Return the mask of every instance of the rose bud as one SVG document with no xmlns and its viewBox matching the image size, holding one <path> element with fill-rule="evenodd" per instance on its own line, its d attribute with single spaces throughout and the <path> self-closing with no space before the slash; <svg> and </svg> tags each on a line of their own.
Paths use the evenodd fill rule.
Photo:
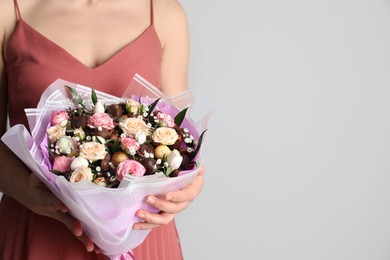
<svg viewBox="0 0 390 260">
<path fill-rule="evenodd" d="M 157 159 L 161 159 L 165 156 L 163 155 L 167 156 L 171 151 L 168 146 L 164 145 L 161 145 L 157 146 L 154 150 L 154 154 Z"/>
<path fill-rule="evenodd" d="M 90 181 L 92 181 L 93 177 L 93 174 L 90 168 L 88 167 L 82 167 L 78 168 L 74 171 L 73 172 L 70 177 L 70 182 L 75 183 L 85 180 Z"/>
<path fill-rule="evenodd" d="M 126 109 L 128 113 L 136 114 L 138 113 L 141 106 L 142 105 L 138 102 L 132 99 L 127 99 L 126 102 Z"/>
<path fill-rule="evenodd" d="M 146 143 L 145 142 L 147 138 L 146 134 L 145 133 L 145 132 L 140 131 L 142 132 L 137 132 L 135 136 L 136 141 L 140 144 Z"/>
<path fill-rule="evenodd" d="M 152 158 L 144 158 L 141 162 L 141 163 L 145 168 L 146 170 L 145 175 L 149 175 L 153 174 L 156 170 L 157 169 L 156 164 L 156 160 Z"/>
<path fill-rule="evenodd" d="M 59 138 L 57 142 L 56 143 L 56 147 L 61 154 L 70 154 L 72 149 L 74 148 L 70 137 L 66 136 Z"/>
<path fill-rule="evenodd" d="M 94 114 L 99 113 L 104 113 L 105 111 L 104 105 L 102 101 L 97 101 L 95 105 L 94 106 Z"/>
<path fill-rule="evenodd" d="M 87 116 L 75 116 L 71 118 L 71 122 L 73 127 L 76 128 L 80 128 L 80 127 L 84 129 L 85 127 L 86 129 L 88 118 Z"/>
<path fill-rule="evenodd" d="M 83 156 L 79 156 L 74 159 L 73 160 L 70 166 L 71 170 L 73 170 L 73 171 L 78 168 L 83 167 L 88 167 L 88 160 L 86 160 Z"/>
<path fill-rule="evenodd" d="M 53 170 L 55 170 L 59 171 L 63 173 L 65 173 L 71 170 L 71 168 L 72 158 L 65 156 L 59 156 L 54 159 L 53 168 Z"/>
<path fill-rule="evenodd" d="M 111 161 L 114 166 L 117 167 L 120 163 L 129 159 L 129 156 L 125 153 L 121 151 L 118 151 L 114 153 L 111 158 Z"/>
<path fill-rule="evenodd" d="M 183 160 L 183 158 L 180 154 L 178 150 L 175 149 L 169 153 L 167 157 L 167 161 L 172 170 L 175 170 L 179 168 Z"/>
<path fill-rule="evenodd" d="M 122 106 L 121 106 L 118 104 L 112 104 L 107 107 L 107 113 L 113 116 L 114 117 L 121 117 L 123 114 L 123 110 Z"/>
<path fill-rule="evenodd" d="M 78 141 L 83 141 L 85 139 L 86 135 L 83 129 L 81 127 L 79 128 L 78 128 L 73 131 L 74 137 L 76 137 L 80 140 Z"/>
</svg>

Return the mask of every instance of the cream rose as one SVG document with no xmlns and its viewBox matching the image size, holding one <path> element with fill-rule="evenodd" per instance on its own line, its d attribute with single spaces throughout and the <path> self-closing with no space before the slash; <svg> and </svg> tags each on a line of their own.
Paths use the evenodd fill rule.
<svg viewBox="0 0 390 260">
<path fill-rule="evenodd" d="M 96 142 L 87 142 L 81 145 L 80 155 L 82 156 L 89 161 L 95 161 L 104 159 L 107 153 L 107 152 L 105 149 L 104 145 Z"/>
<path fill-rule="evenodd" d="M 164 145 L 172 145 L 177 141 L 178 137 L 177 133 L 173 128 L 165 127 L 161 127 L 156 129 L 152 136 L 153 141 Z"/>
<path fill-rule="evenodd" d="M 93 177 L 93 174 L 90 168 L 88 167 L 82 167 L 78 168 L 74 171 L 72 173 L 70 177 L 70 182 L 75 183 L 85 180 L 88 181 L 92 181 Z"/>
<path fill-rule="evenodd" d="M 130 113 L 138 113 L 139 109 L 140 109 L 141 105 L 140 103 L 132 99 L 127 99 L 126 102 L 126 110 Z"/>
<path fill-rule="evenodd" d="M 130 136 L 134 138 L 138 132 L 142 132 L 146 134 L 144 135 L 148 135 L 149 134 L 149 130 L 146 124 L 143 120 L 136 118 L 127 118 L 119 123 L 119 125 L 122 130 L 125 134 L 125 135 Z"/>
<path fill-rule="evenodd" d="M 66 130 L 65 128 L 58 125 L 50 127 L 47 131 L 47 133 L 51 142 L 51 143 L 55 143 L 58 139 L 64 136 L 65 136 L 65 132 Z"/>
</svg>

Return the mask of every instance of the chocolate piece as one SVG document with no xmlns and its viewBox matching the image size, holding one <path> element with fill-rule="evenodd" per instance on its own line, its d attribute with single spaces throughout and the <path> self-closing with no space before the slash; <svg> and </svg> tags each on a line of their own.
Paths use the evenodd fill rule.
<svg viewBox="0 0 390 260">
<path fill-rule="evenodd" d="M 146 157 L 145 154 L 145 152 L 149 154 L 153 154 L 154 153 L 154 149 L 153 145 L 149 144 L 144 144 L 146 143 L 142 144 L 141 144 L 139 149 L 137 150 L 137 154 L 142 157 Z"/>
<path fill-rule="evenodd" d="M 116 167 L 122 162 L 129 159 L 129 156 L 125 153 L 121 151 L 118 151 L 116 152 L 112 155 L 111 160 L 112 164 Z"/>
<path fill-rule="evenodd" d="M 84 129 L 85 127 L 86 129 L 88 118 L 88 116 L 75 116 L 71 118 L 71 123 L 74 129 L 75 128 L 80 128 L 80 127 Z"/>
<path fill-rule="evenodd" d="M 149 175 L 153 174 L 156 170 L 157 169 L 156 164 L 156 160 L 152 158 L 144 158 L 141 162 L 141 163 L 145 168 L 146 170 L 145 175 Z"/>
<path fill-rule="evenodd" d="M 123 114 L 123 107 L 121 105 L 117 104 L 112 104 L 107 107 L 107 113 L 113 116 L 114 117 L 121 117 Z"/>
<path fill-rule="evenodd" d="M 100 128 L 102 130 L 99 130 L 99 128 L 96 128 L 94 130 L 94 135 L 99 136 L 105 139 L 107 139 L 107 137 L 111 135 L 112 131 L 107 130 L 109 129 L 104 128 Z"/>
</svg>

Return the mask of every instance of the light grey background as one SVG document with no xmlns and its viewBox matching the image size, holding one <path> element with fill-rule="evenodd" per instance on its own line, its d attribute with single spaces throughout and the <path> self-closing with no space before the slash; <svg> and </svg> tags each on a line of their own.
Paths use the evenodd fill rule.
<svg viewBox="0 0 390 260">
<path fill-rule="evenodd" d="M 183 248 L 185 260 L 233 260 L 240 259 L 283 260 L 390 260 L 390 1 L 370 0 L 283 0 L 261 1 L 248 0 L 232 1 L 180 0 L 188 15 L 191 37 L 190 85 L 197 99 L 192 111 L 195 117 L 214 109 L 213 117 L 204 147 L 204 159 L 207 167 L 204 190 L 188 209 L 176 217 Z"/>
</svg>

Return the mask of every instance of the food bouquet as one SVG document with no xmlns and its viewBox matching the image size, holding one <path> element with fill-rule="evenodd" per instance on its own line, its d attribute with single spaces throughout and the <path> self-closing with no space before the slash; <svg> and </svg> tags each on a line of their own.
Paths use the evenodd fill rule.
<svg viewBox="0 0 390 260">
<path fill-rule="evenodd" d="M 70 213 L 81 222 L 85 232 L 100 249 L 106 255 L 113 259 L 121 258 L 142 242 L 150 231 L 132 229 L 133 224 L 142 220 L 135 216 L 135 212 L 141 208 L 154 212 L 159 211 L 143 201 L 147 195 L 158 195 L 183 188 L 192 182 L 201 169 L 200 149 L 210 116 L 204 116 L 197 125 L 187 114 L 193 100 L 189 91 L 173 99 L 165 97 L 162 93 L 139 75 L 136 75 L 122 97 L 113 96 L 84 86 L 58 79 L 49 86 L 42 95 L 37 108 L 26 110 L 31 133 L 22 125 L 15 125 L 7 131 L 2 140 L 50 189 L 69 209 Z"/>
</svg>

